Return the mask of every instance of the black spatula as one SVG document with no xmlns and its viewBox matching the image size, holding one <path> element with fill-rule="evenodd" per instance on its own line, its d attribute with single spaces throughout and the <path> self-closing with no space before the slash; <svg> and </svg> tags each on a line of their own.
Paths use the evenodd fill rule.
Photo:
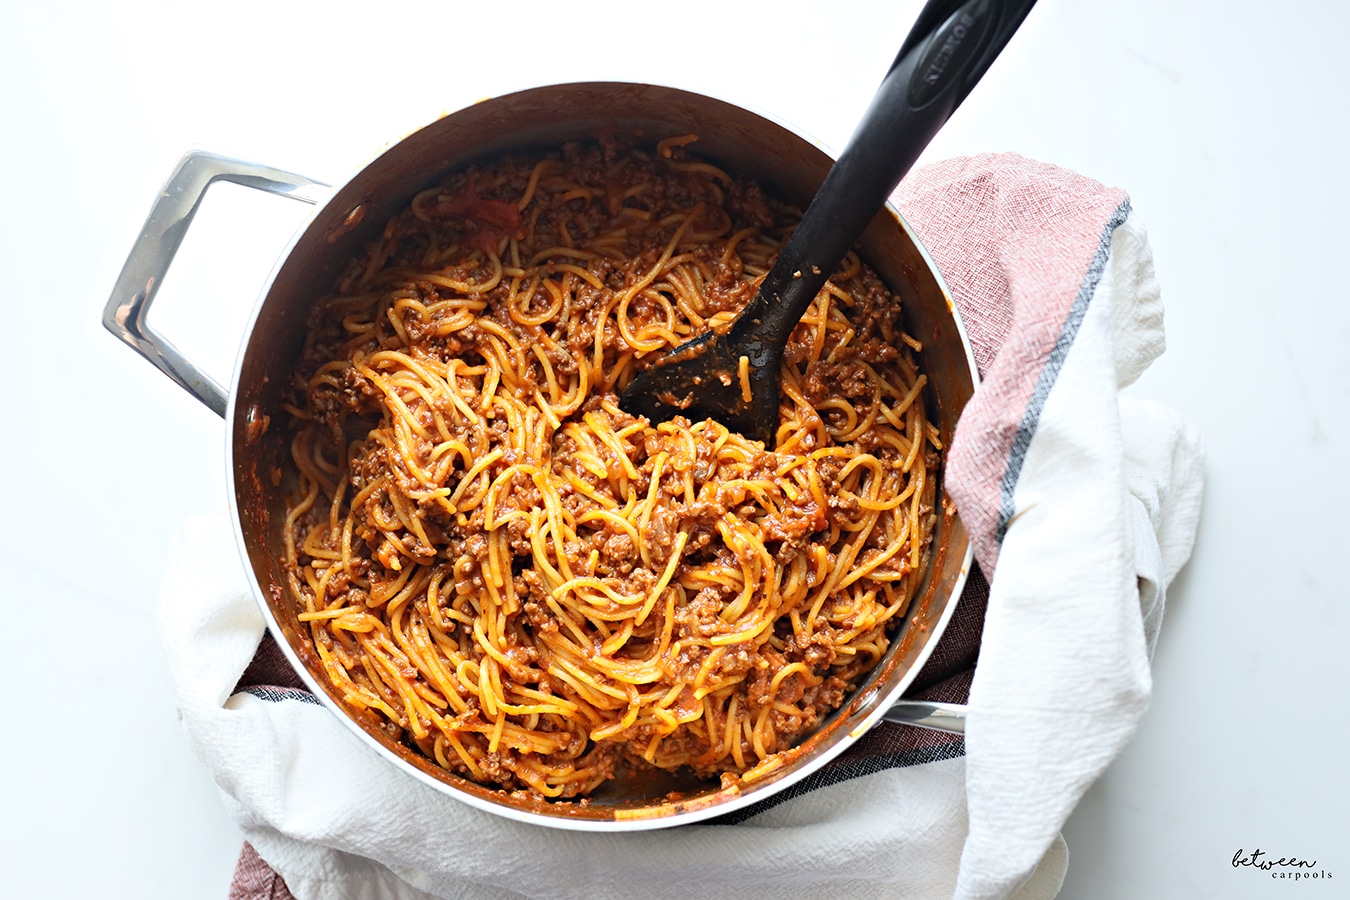
<svg viewBox="0 0 1350 900">
<path fill-rule="evenodd" d="M 923 150 L 1010 40 L 1036 0 L 929 0 L 854 133 L 754 297 L 727 329 L 702 335 L 670 351 L 633 379 L 620 395 L 619 406 L 627 412 L 659 422 L 681 414 L 695 420 L 714 418 L 733 430 L 773 448 L 779 423 L 780 371 L 784 345 L 815 296 Z"/>
</svg>

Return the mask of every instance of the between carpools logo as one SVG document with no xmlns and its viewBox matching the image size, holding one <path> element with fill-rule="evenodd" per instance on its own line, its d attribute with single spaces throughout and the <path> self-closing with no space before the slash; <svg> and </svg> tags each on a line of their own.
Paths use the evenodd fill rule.
<svg viewBox="0 0 1350 900">
<path fill-rule="evenodd" d="M 1232 866 L 1236 868 L 1249 868 L 1277 880 L 1301 881 L 1306 880 L 1329 880 L 1333 877 L 1332 872 L 1320 867 L 1317 860 L 1304 859 L 1292 856 L 1288 857 L 1279 857 L 1273 856 L 1260 849 L 1254 849 L 1249 852 L 1240 847 L 1232 856 Z"/>
</svg>

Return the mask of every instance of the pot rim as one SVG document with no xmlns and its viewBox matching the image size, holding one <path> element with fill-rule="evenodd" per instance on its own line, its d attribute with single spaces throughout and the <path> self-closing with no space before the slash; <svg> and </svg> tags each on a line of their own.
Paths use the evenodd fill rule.
<svg viewBox="0 0 1350 900">
<path fill-rule="evenodd" d="M 308 688 L 359 739 L 397 769 L 442 794 L 478 809 L 516 821 L 566 830 L 601 832 L 624 832 L 659 829 L 698 822 L 735 811 L 772 796 L 820 770 L 870 730 L 917 677 L 955 612 L 973 561 L 973 548 L 967 540 L 956 579 L 941 614 L 934 620 L 915 659 L 893 685 L 882 690 L 879 685 L 861 688 L 830 716 L 857 715 L 868 709 L 864 718 L 809 761 L 790 755 L 774 777 L 739 790 L 723 789 L 685 801 L 653 803 L 630 810 L 616 806 L 614 818 L 548 815 L 475 794 L 412 765 L 381 743 L 332 698 L 287 639 L 250 561 L 236 481 L 235 424 L 240 414 L 240 385 L 246 357 L 259 317 L 278 276 L 299 243 L 325 209 L 353 179 L 379 163 L 390 151 L 415 134 L 467 109 L 539 91 L 595 86 L 652 88 L 717 100 L 782 128 L 835 159 L 835 153 L 803 129 L 780 118 L 711 94 L 661 84 L 589 81 L 543 85 L 499 95 L 443 115 L 387 144 L 330 189 L 327 196 L 315 203 L 306 222 L 297 229 L 279 255 L 259 293 L 242 334 L 229 383 L 225 422 L 225 458 L 227 495 L 233 532 L 253 597 L 284 656 Z M 944 296 L 969 369 L 973 386 L 980 381 L 969 337 L 952 295 L 930 254 L 901 214 L 888 199 L 885 210 L 912 243 Z M 486 791 L 506 795 L 502 790 L 484 787 Z M 829 729 L 822 724 L 813 734 L 823 733 Z M 930 565 L 937 569 L 937 554 Z"/>
</svg>

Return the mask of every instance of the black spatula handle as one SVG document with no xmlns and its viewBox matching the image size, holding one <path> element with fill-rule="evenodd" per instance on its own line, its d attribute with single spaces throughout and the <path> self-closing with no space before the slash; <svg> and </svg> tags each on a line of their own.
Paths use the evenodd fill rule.
<svg viewBox="0 0 1350 900">
<path fill-rule="evenodd" d="M 814 297 L 929 142 L 991 65 L 1027 15 L 1036 0 L 929 0 L 843 152 L 837 160 L 753 301 L 732 329 L 732 338 L 748 338 L 750 362 L 753 367 L 777 366 L 777 354 Z"/>
</svg>

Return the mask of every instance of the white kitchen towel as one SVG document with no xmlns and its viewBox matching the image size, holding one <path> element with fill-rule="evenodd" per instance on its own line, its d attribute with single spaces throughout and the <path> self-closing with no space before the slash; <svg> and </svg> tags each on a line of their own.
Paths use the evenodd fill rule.
<svg viewBox="0 0 1350 900">
<path fill-rule="evenodd" d="M 161 626 L 187 738 L 217 782 L 248 841 L 300 900 L 377 897 L 875 897 L 1050 898 L 1058 892 L 1068 859 L 1059 830 L 1083 792 L 1124 745 L 1145 709 L 1150 689 L 1148 659 L 1161 617 L 1166 586 L 1189 555 L 1199 514 L 1203 464 L 1196 431 L 1173 412 L 1118 396 L 1163 349 L 1162 311 L 1146 239 L 1123 193 L 1061 169 L 1005 154 L 948 161 L 911 173 L 896 198 L 943 272 L 967 326 L 985 380 L 964 414 L 950 453 L 947 481 L 991 583 L 984 632 L 974 673 L 965 749 L 850 768 L 734 824 L 703 824 L 631 835 L 565 832 L 512 822 L 447 798 L 388 766 L 303 690 L 235 689 L 264 634 L 228 524 L 221 517 L 193 520 L 180 535 L 161 595 Z"/>
</svg>

